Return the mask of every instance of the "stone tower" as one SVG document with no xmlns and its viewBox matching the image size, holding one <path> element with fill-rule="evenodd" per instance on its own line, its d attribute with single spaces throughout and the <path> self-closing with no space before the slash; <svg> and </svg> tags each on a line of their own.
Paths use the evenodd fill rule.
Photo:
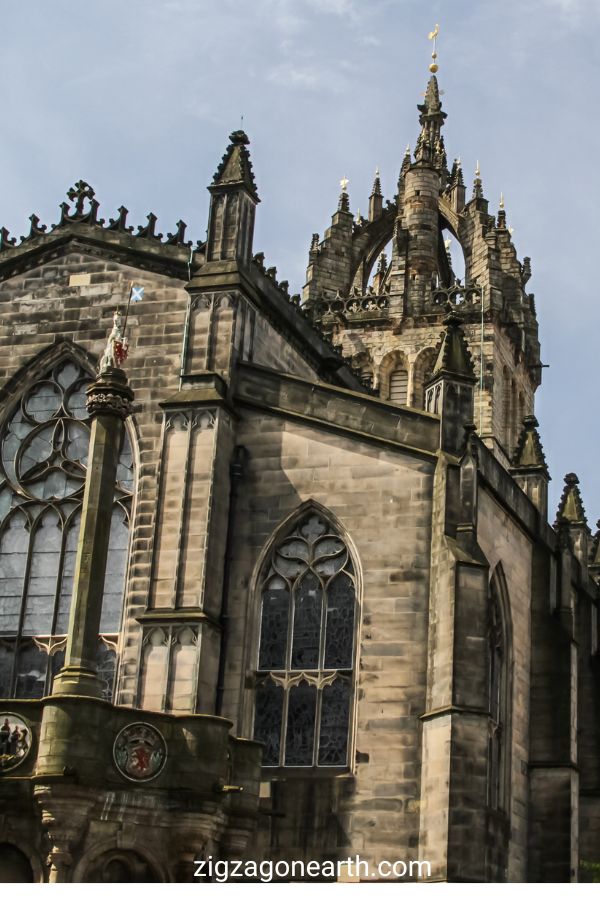
<svg viewBox="0 0 600 900">
<path fill-rule="evenodd" d="M 489 213 L 478 166 L 471 198 L 467 203 L 460 159 L 455 160 L 449 172 L 442 132 L 445 118 L 436 75 L 430 76 L 423 103 L 418 106 L 420 130 L 413 156 L 408 147 L 401 165 L 396 196 L 384 205 L 378 172 L 369 199 L 369 218 L 353 218 L 345 186 L 324 240 L 313 234 L 303 298 L 314 320 L 340 345 L 382 399 L 424 409 L 425 385 L 434 365 L 441 324 L 449 301 L 463 322 L 475 368 L 474 419 L 479 434 L 505 467 L 511 464 L 523 418 L 534 413 L 534 394 L 542 378 L 534 297 L 525 290 L 531 274 L 530 259 L 518 260 L 502 200 L 496 217 Z M 455 255 L 464 257 L 464 278 L 455 273 L 448 247 L 454 238 Z"/>
</svg>

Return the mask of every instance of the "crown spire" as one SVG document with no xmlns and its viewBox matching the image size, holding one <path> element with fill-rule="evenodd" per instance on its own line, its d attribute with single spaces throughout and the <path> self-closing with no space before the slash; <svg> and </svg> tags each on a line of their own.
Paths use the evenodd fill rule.
<svg viewBox="0 0 600 900">
<path fill-rule="evenodd" d="M 445 155 L 441 130 L 447 115 L 442 109 L 439 86 L 435 74 L 432 74 L 428 81 L 423 104 L 418 104 L 419 116 L 419 121 L 421 128 L 415 151 L 415 159 L 418 161 L 433 162 L 435 157 L 435 164 L 445 165 Z"/>
</svg>

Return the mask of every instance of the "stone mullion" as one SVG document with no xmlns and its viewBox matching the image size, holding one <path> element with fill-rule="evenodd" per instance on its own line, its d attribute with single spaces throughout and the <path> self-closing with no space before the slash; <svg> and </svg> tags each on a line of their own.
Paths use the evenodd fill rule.
<svg viewBox="0 0 600 900">
<path fill-rule="evenodd" d="M 61 594 L 63 567 L 64 569 L 64 560 L 66 548 L 66 542 L 68 529 L 67 524 L 76 513 L 76 508 L 66 521 L 62 522 L 62 516 L 58 516 L 59 520 L 62 524 L 61 530 L 62 534 L 61 544 L 54 601 L 53 612 L 51 623 L 50 635 L 54 635 L 55 633 Z"/>
<path fill-rule="evenodd" d="M 43 514 L 43 510 L 37 517 L 34 524 L 30 524 L 27 557 L 23 579 L 23 585 L 21 595 L 21 600 L 17 632 L 15 639 L 15 645 L 12 676 L 11 678 L 10 691 L 11 696 L 15 696 L 19 652 L 23 635 L 22 635 L 31 567 L 32 563 L 34 539 L 35 539 L 35 530 Z"/>
</svg>

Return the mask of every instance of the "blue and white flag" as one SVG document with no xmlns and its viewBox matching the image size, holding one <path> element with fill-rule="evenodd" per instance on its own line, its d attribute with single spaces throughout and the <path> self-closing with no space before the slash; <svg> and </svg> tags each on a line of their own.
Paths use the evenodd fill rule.
<svg viewBox="0 0 600 900">
<path fill-rule="evenodd" d="M 144 291 L 144 287 L 140 286 L 132 286 L 131 291 L 131 302 L 135 303 L 140 301 L 143 299 Z"/>
</svg>

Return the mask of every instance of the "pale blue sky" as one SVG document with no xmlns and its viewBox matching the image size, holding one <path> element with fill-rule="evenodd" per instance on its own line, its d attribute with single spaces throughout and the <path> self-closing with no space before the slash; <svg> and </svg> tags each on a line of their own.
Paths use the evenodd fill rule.
<svg viewBox="0 0 600 900">
<path fill-rule="evenodd" d="M 243 113 L 261 199 L 255 245 L 296 292 L 302 288 L 311 232 L 324 230 L 336 205 L 340 177 L 347 174 L 352 208 L 365 211 L 375 166 L 380 166 L 385 194 L 392 195 L 404 149 L 418 134 L 416 105 L 426 84 L 430 47 L 425 34 L 439 21 L 439 80 L 448 117 L 444 132 L 449 157 L 461 156 L 469 187 L 477 158 L 492 211 L 502 190 L 518 256 L 531 255 L 543 361 L 550 365 L 537 396 L 537 412 L 551 473 L 552 516 L 568 470 L 578 473 L 591 526 L 600 515 L 600 418 L 594 401 L 600 320 L 597 278 L 600 171 L 598 0 L 362 0 L 128 0 L 78 0 L 32 0 L 22 5 L 3 3 L 0 69 L 4 126 L 0 150 L 0 222 L 17 235 L 26 233 L 31 211 L 53 223 L 67 187 L 82 177 L 94 186 L 105 217 L 122 204 L 131 209 L 130 222 L 142 223 L 150 209 L 159 216 L 159 231 L 172 231 L 180 216 L 189 224 L 188 237 L 205 237 L 209 181 Z"/>
</svg>

